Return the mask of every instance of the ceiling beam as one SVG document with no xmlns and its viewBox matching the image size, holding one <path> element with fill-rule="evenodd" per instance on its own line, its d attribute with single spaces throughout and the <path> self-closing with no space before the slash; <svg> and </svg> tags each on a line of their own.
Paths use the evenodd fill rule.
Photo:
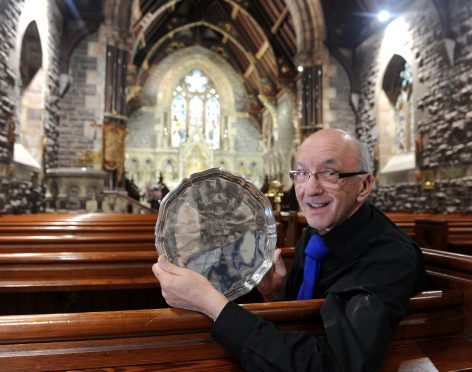
<svg viewBox="0 0 472 372">
<path fill-rule="evenodd" d="M 283 10 L 274 24 L 271 29 L 271 33 L 274 34 L 276 33 L 285 19 L 289 13 L 289 11 L 288 6 L 285 6 L 284 10 Z"/>
<path fill-rule="evenodd" d="M 267 40 L 265 40 L 259 49 L 255 56 L 257 60 L 260 60 L 265 53 L 269 48 L 269 44 Z"/>
<path fill-rule="evenodd" d="M 231 18 L 234 20 L 236 20 L 238 16 L 240 7 L 236 5 L 232 5 Z"/>
</svg>

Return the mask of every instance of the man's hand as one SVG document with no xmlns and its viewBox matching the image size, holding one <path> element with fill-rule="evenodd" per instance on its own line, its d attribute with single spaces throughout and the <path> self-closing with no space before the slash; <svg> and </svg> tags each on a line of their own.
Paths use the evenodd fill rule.
<svg viewBox="0 0 472 372">
<path fill-rule="evenodd" d="M 286 278 L 286 274 L 287 274 L 285 265 L 281 257 L 281 249 L 276 249 L 274 253 L 274 262 L 272 268 L 269 270 L 260 283 L 257 288 L 263 297 L 265 301 L 275 301 L 283 299 Z"/>
<path fill-rule="evenodd" d="M 228 301 L 224 295 L 216 290 L 206 278 L 197 273 L 185 268 L 178 267 L 167 261 L 165 257 L 160 256 L 157 263 L 153 265 L 152 270 L 158 280 L 159 280 L 163 296 L 167 303 L 171 306 L 200 312 L 215 320 Z"/>
</svg>

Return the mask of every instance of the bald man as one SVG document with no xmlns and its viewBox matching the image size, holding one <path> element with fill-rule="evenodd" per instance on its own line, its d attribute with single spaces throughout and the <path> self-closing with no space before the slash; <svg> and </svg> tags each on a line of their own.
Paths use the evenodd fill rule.
<svg viewBox="0 0 472 372">
<path fill-rule="evenodd" d="M 294 170 L 290 172 L 298 201 L 309 225 L 297 242 L 293 268 L 287 274 L 279 250 L 275 250 L 274 265 L 257 288 L 266 301 L 325 298 L 321 313 L 326 335 L 318 336 L 305 332 L 283 332 L 234 303 L 230 302 L 203 277 L 189 270 L 177 267 L 160 257 L 153 270 L 160 283 L 163 295 L 169 305 L 201 312 L 215 320 L 212 337 L 236 356 L 246 370 L 253 371 L 363 371 L 378 370 L 387 351 L 395 329 L 406 311 L 410 298 L 420 289 L 425 275 L 421 252 L 415 243 L 378 210 L 366 202 L 372 189 L 373 179 L 369 154 L 364 145 L 351 135 L 341 130 L 324 129 L 309 136 L 299 148 Z"/>
</svg>

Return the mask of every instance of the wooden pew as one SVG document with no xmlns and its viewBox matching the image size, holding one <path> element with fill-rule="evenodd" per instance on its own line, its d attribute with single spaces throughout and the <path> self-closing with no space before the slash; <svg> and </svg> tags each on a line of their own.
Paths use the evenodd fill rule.
<svg viewBox="0 0 472 372">
<path fill-rule="evenodd" d="M 448 220 L 430 219 L 416 219 L 414 229 L 414 238 L 419 246 L 437 250 L 446 251 L 448 250 Z"/>
<path fill-rule="evenodd" d="M 430 218 L 432 219 L 417 219 L 415 222 L 415 240 L 420 246 L 438 250 L 448 251 L 472 255 L 472 221 L 470 224 L 466 221 L 451 221 L 444 219 Z"/>
<path fill-rule="evenodd" d="M 161 295 L 158 284 L 151 270 L 151 266 L 157 259 L 157 252 L 154 243 L 154 232 L 157 215 L 107 214 L 99 213 L 83 214 L 48 213 L 32 215 L 0 215 L 0 304 L 0 314 L 13 314 L 117 310 L 159 307 L 167 306 Z"/>
<path fill-rule="evenodd" d="M 465 329 L 470 337 L 472 334 L 472 256 L 440 251 L 424 248 L 422 248 L 425 261 L 429 288 L 435 288 L 458 289 L 462 291 L 464 295 L 464 312 L 469 315 L 466 320 Z"/>
<path fill-rule="evenodd" d="M 286 212 L 281 212 L 275 213 L 275 219 L 279 222 L 284 226 L 285 234 L 285 239 L 279 243 L 284 245 L 277 245 L 280 247 L 293 247 L 301 234 L 303 230 L 307 225 L 306 219 L 303 213 L 294 211 Z"/>
<path fill-rule="evenodd" d="M 158 283 L 150 268 L 157 259 L 157 253 L 154 249 L 142 251 L 87 251 L 16 253 L 0 253 L 0 314 L 25 314 L 82 311 L 96 311 L 162 307 L 167 307 L 161 295 Z"/>
<path fill-rule="evenodd" d="M 32 253 L 61 252 L 65 253 L 87 251 L 103 252 L 108 251 L 155 251 L 154 244 L 154 232 L 157 216 L 149 214 L 110 214 L 100 213 L 78 214 L 54 213 L 45 213 L 29 215 L 0 215 L 0 253 Z"/>
<path fill-rule="evenodd" d="M 0 253 L 0 292 L 26 292 L 71 290 L 106 289 L 119 289 L 135 287 L 156 287 L 156 282 L 150 266 L 157 261 L 157 251 L 115 251 L 93 252 L 86 251 L 78 252 L 6 253 Z"/>
<path fill-rule="evenodd" d="M 472 336 L 472 256 L 449 252 L 441 251 L 425 248 L 421 248 L 423 253 L 426 268 L 428 284 L 427 282 L 427 289 L 458 289 L 464 294 L 464 307 L 466 314 L 470 315 L 467 319 L 465 329 L 468 334 Z M 287 267 L 290 268 L 293 262 L 294 251 L 294 247 L 286 247 L 282 249 L 282 257 Z"/>
<path fill-rule="evenodd" d="M 114 224 L 120 224 L 124 222 L 134 224 L 148 223 L 157 220 L 157 215 L 153 214 L 131 214 L 109 213 L 83 213 L 79 214 L 71 213 L 38 213 L 36 214 L 6 214 L 0 215 L 0 225 L 5 224 L 19 223 L 25 225 L 39 223 L 65 224 L 66 225 L 74 223 L 78 224 L 97 223 L 95 222 Z"/>
<path fill-rule="evenodd" d="M 0 317 L 0 357 L 4 362 L 0 366 L 8 366 L 9 370 L 35 370 L 51 369 L 59 365 L 61 369 L 94 368 L 139 365 L 146 370 L 161 368 L 207 369 L 226 370 L 237 367 L 234 360 L 209 337 L 211 323 L 207 319 L 194 313 L 169 309 L 153 310 L 84 313 L 80 314 L 60 314 Z M 471 348 L 472 321 L 471 317 L 472 257 L 446 252 L 424 249 L 425 259 L 432 288 L 444 288 L 443 290 L 421 293 L 412 300 L 409 312 L 399 327 L 382 370 L 397 370 L 400 363 L 422 357 L 429 357 L 439 370 L 457 369 L 471 366 L 470 355 L 465 352 Z M 268 304 L 247 304 L 248 308 L 276 323 L 283 329 L 303 329 L 319 334 L 323 332 L 319 317 L 320 299 L 311 301 Z M 69 257 L 74 264 L 105 262 L 125 262 L 132 260 L 145 262 L 153 258 L 145 253 L 134 257 L 135 252 L 125 252 L 102 257 L 80 255 Z M 53 255 L 13 256 L 3 255 L 4 262 L 17 260 L 39 264 L 60 258 Z M 288 266 L 293 256 L 294 248 L 283 248 L 282 255 Z M 158 286 L 149 270 L 149 283 Z M 150 295 L 157 297 L 160 291 L 156 288 Z M 14 330 L 18 323 L 21 328 Z"/>
<path fill-rule="evenodd" d="M 197 313 L 175 309 L 129 311 L 15 316 L 0 316 L 0 365 L 7 366 L 9 371 L 26 370 L 62 370 L 95 368 L 115 368 L 130 370 L 241 370 L 237 363 L 228 352 L 213 341 L 210 335 L 212 323 L 209 319 Z M 470 367 L 469 355 L 465 353 L 472 344 L 463 334 L 464 314 L 461 307 L 463 299 L 459 290 L 446 290 L 420 293 L 412 299 L 409 312 L 400 324 L 382 369 L 386 371 L 396 370 L 402 361 L 428 356 L 439 370 L 449 370 Z M 283 330 L 304 330 L 318 334 L 324 334 L 319 312 L 323 300 L 251 304 L 243 305 L 252 312 L 274 323 Z"/>
<path fill-rule="evenodd" d="M 451 250 L 458 253 L 472 254 L 472 217 L 461 215 L 402 213 L 385 213 L 389 218 L 408 235 L 414 238 L 418 237 L 419 245 L 436 249 Z M 285 247 L 294 246 L 303 229 L 308 225 L 304 213 L 292 211 L 293 212 L 280 212 L 275 215 L 278 222 L 282 223 L 285 229 L 285 241 L 278 243 Z M 436 228 L 439 228 L 439 223 L 435 222 L 436 226 L 430 227 L 434 233 L 434 238 L 426 241 L 423 232 L 426 227 L 425 223 L 432 220 L 437 221 L 437 220 L 444 221 L 447 225 L 446 243 L 442 240 L 438 240 Z M 417 221 L 420 221 L 420 226 L 418 231 Z M 444 246 L 448 248 L 439 248 Z"/>
<path fill-rule="evenodd" d="M 154 233 L 150 232 L 97 232 L 93 233 L 80 233 L 56 234 L 34 235 L 0 235 L 0 252 L 5 253 L 24 253 L 47 252 L 66 252 L 93 251 L 154 250 L 154 242 L 155 238 Z"/>
<path fill-rule="evenodd" d="M 26 236 L 17 237 L 10 235 L 4 235 L 12 240 L 10 250 L 1 251 L 0 256 L 1 267 L 4 271 L 2 277 L 6 280 L 17 280 L 17 283 L 10 284 L 10 290 L 16 294 L 23 291 L 31 295 L 30 291 L 37 293 L 38 289 L 57 291 L 77 290 L 82 291 L 101 289 L 100 296 L 117 290 L 127 289 L 140 290 L 139 285 L 154 285 L 146 295 L 157 297 L 158 290 L 156 281 L 150 270 L 150 266 L 157 256 L 152 242 L 152 248 L 148 250 L 149 244 L 144 250 L 132 249 L 138 242 L 149 241 L 147 234 L 139 232 L 124 242 L 116 237 L 121 238 L 130 234 L 96 232 L 88 234 L 82 234 L 82 240 L 70 239 L 62 234 L 55 234 L 45 235 L 44 239 L 35 246 L 37 251 L 19 252 L 13 248 L 35 245 L 35 241 Z M 459 289 L 461 292 L 443 292 L 450 298 L 462 297 L 461 293 L 465 294 L 459 305 L 455 302 L 455 309 L 448 308 L 443 299 L 440 308 L 446 308 L 446 313 L 435 310 L 431 314 L 427 312 L 427 318 L 415 317 L 413 313 L 401 324 L 406 324 L 410 327 L 399 329 L 407 329 L 405 336 L 411 337 L 404 341 L 395 341 L 390 351 L 391 359 L 387 359 L 385 366 L 386 370 L 397 364 L 407 356 L 413 358 L 424 354 L 423 350 L 432 351 L 440 345 L 440 350 L 447 350 L 448 342 L 461 350 L 471 345 L 464 342 L 462 335 L 464 329 L 471 333 L 470 319 L 464 316 L 463 308 L 467 309 L 466 314 L 471 314 L 470 299 L 471 273 L 470 264 L 467 256 L 462 257 L 442 251 L 439 257 L 437 252 L 425 250 L 426 260 L 429 266 L 428 273 L 435 288 L 444 288 Z M 59 353 L 67 359 L 75 357 L 81 353 L 82 346 L 90 344 L 105 348 L 103 360 L 113 353 L 111 349 L 118 344 L 128 345 L 120 351 L 121 358 L 126 359 L 123 355 L 129 355 L 131 346 L 126 344 L 127 337 L 134 337 L 144 342 L 155 342 L 149 339 L 141 340 L 140 332 L 125 335 L 126 340 L 113 336 L 111 345 L 102 340 L 104 335 L 97 338 L 85 336 L 79 340 L 69 340 L 70 344 L 55 344 L 58 340 L 49 338 L 33 344 L 39 354 L 44 353 L 43 346 L 48 350 L 56 350 L 71 347 L 72 355 Z M 224 369 L 232 365 L 233 361 L 225 354 L 221 357 L 216 357 L 208 361 L 206 351 L 203 358 L 190 361 L 178 359 L 153 360 L 148 363 L 147 355 L 150 350 L 146 349 L 139 352 L 140 358 L 136 363 L 148 364 L 151 370 L 156 368 L 156 364 L 172 368 L 209 368 L 213 366 L 220 366 Z M 319 319 L 314 321 L 315 325 L 297 324 L 294 329 L 306 329 L 312 331 L 320 330 Z M 37 275 L 39 280 L 45 276 L 49 278 L 49 282 L 43 280 L 34 288 L 27 289 L 32 275 Z M 285 248 L 282 253 L 289 266 L 293 256 L 293 248 Z M 419 324 L 427 324 L 431 331 L 436 333 L 423 334 L 414 327 Z M 178 335 L 170 334 L 171 339 L 176 335 L 178 344 L 186 342 L 187 338 L 179 338 L 180 332 L 186 333 L 186 329 L 178 329 Z M 19 343 L 25 346 L 25 340 L 16 340 L 10 345 L 11 340 L 5 343 L 15 350 Z M 213 343 L 208 338 L 209 329 L 206 329 L 207 335 L 205 340 L 198 339 L 197 345 Z M 157 343 L 162 346 L 168 338 L 161 338 L 170 335 L 166 333 L 158 336 Z M 117 364 L 100 364 L 98 367 L 121 365 L 128 362 L 118 358 Z M 440 358 L 445 358 L 445 353 L 441 356 L 435 355 L 434 363 L 446 363 Z M 79 367 L 80 363 L 71 368 L 97 368 L 93 363 L 84 367 Z M 75 272 L 79 273 L 78 278 L 83 280 L 82 284 L 74 281 Z M 64 252 L 61 245 L 66 241 L 70 251 Z M 90 350 L 90 358 L 101 354 L 95 350 Z M 422 336 L 429 338 L 421 341 L 410 339 Z M 141 282 L 139 272 L 148 278 Z M 38 321 L 55 322 L 54 317 L 49 320 L 43 319 Z M 61 272 L 62 277 L 55 279 L 51 278 Z M 27 352 L 22 348 L 16 355 Z M 42 359 L 49 361 L 49 354 Z M 124 244 L 129 250 L 125 249 L 119 244 Z M 28 364 L 21 364 L 26 368 L 30 368 Z M 93 238 L 95 238 L 95 246 L 92 245 Z M 22 269 L 27 275 L 21 275 Z M 55 359 L 59 364 L 62 359 Z M 2 327 L 0 319 L 0 329 L 7 329 Z M 462 357 L 459 352 L 456 358 Z M 1 244 L 0 247 L 5 248 L 5 244 Z M 132 282 L 132 278 L 136 278 L 136 282 Z M 160 349 L 161 355 L 166 354 Z M 93 280 L 87 282 L 87 277 Z M 112 317 L 118 313 L 112 312 Z M 194 337 L 193 330 L 190 338 Z M 457 293 L 451 297 L 450 293 Z M 4 342 L 0 335 L 0 342 Z M 38 320 L 31 321 L 36 324 Z M 429 339 L 434 335 L 434 340 Z M 403 323 L 409 319 L 409 323 Z M 459 368 L 459 364 L 454 365 Z"/>
<path fill-rule="evenodd" d="M 69 233 L 74 234 L 100 232 L 144 232 L 153 233 L 156 225 L 157 215 L 153 214 L 115 214 L 97 213 L 77 214 L 55 213 L 41 213 L 43 214 L 23 215 L 0 215 L 0 235 L 33 235 L 60 234 Z"/>
</svg>

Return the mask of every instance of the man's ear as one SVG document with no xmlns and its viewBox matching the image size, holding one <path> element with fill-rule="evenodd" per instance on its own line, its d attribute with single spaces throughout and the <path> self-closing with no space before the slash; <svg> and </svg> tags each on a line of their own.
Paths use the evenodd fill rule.
<svg viewBox="0 0 472 372">
<path fill-rule="evenodd" d="M 359 202 L 363 202 L 369 195 L 371 192 L 373 185 L 374 181 L 374 177 L 370 174 L 367 174 L 363 179 L 361 185 L 361 187 L 358 193 L 357 199 Z"/>
</svg>

